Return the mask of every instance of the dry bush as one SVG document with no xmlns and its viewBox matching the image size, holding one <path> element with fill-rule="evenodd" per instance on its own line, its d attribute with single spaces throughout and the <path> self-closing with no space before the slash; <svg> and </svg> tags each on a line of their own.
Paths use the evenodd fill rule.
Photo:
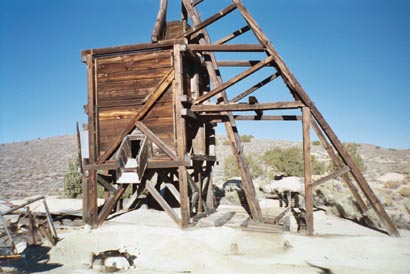
<svg viewBox="0 0 410 274">
<path fill-rule="evenodd" d="M 410 198 L 410 187 L 402 187 L 399 191 L 400 195 L 404 197 Z"/>
<path fill-rule="evenodd" d="M 384 185 L 385 188 L 392 189 L 397 189 L 401 184 L 401 182 L 395 181 L 387 181 Z"/>
</svg>

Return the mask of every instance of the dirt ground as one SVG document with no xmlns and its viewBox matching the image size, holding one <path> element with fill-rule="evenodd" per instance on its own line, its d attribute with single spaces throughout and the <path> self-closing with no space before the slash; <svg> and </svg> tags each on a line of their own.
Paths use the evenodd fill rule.
<svg viewBox="0 0 410 274">
<path fill-rule="evenodd" d="M 322 211 L 317 211 L 314 216 L 315 234 L 309 237 L 297 232 L 269 233 L 252 232 L 230 227 L 194 227 L 182 230 L 163 212 L 147 209 L 140 209 L 119 216 L 108 221 L 99 228 L 92 230 L 85 226 L 59 231 L 60 242 L 54 248 L 42 247 L 43 257 L 20 266 L 21 271 L 31 273 L 98 273 L 90 268 L 92 252 L 97 253 L 108 250 L 118 249 L 136 256 L 134 268 L 120 272 L 122 273 L 336 273 L 410 273 L 410 232 L 402 230 L 400 238 L 391 237 L 358 225 L 350 221 L 327 215 Z M 47 199 L 52 212 L 62 208 L 81 206 L 81 202 L 55 199 Z M 3 272 L 11 270 L 3 266 Z"/>
</svg>

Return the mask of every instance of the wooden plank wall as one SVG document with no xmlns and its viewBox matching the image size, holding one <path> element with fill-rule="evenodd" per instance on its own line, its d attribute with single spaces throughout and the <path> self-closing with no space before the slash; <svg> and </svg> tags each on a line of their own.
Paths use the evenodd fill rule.
<svg viewBox="0 0 410 274">
<path fill-rule="evenodd" d="M 122 131 L 134 116 L 141 108 L 162 78 L 167 74 L 173 65 L 172 60 L 172 50 L 155 50 L 150 52 L 143 51 L 139 52 L 127 52 L 122 54 L 111 56 L 103 56 L 96 58 L 96 72 L 95 72 L 97 91 L 97 100 L 98 123 L 97 140 L 99 144 L 99 148 L 98 155 L 102 155 L 114 140 Z M 144 118 L 143 122 L 169 146 L 175 149 L 175 143 L 173 133 L 173 118 L 172 87 L 158 101 L 153 107 L 149 114 Z"/>
</svg>

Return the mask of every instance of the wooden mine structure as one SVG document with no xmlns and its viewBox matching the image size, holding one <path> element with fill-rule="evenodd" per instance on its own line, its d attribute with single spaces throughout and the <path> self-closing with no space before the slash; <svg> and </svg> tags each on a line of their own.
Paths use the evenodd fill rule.
<svg viewBox="0 0 410 274">
<path fill-rule="evenodd" d="M 389 233 L 398 236 L 398 232 L 387 213 L 344 147 L 311 99 L 293 75 L 241 0 L 233 0 L 231 4 L 205 20 L 201 20 L 199 9 L 205 0 L 181 0 L 182 17 L 180 21 L 166 22 L 167 0 L 161 0 L 159 12 L 154 27 L 151 43 L 120 46 L 87 50 L 82 51 L 82 61 L 87 64 L 88 86 L 88 104 L 85 109 L 88 114 L 89 158 L 85 166 L 86 174 L 83 186 L 83 217 L 85 222 L 93 226 L 101 225 L 112 212 L 128 187 L 133 191 L 125 210 L 130 208 L 148 191 L 173 220 L 182 227 L 189 226 L 193 196 L 199 197 L 198 212 L 212 206 L 212 169 L 216 162 L 215 151 L 215 124 L 222 123 L 225 127 L 234 157 L 238 166 L 251 217 L 256 221 L 264 222 L 250 173 L 243 151 L 236 120 L 277 121 L 302 121 L 307 234 L 313 234 L 313 188 L 340 175 L 351 191 L 356 203 L 363 214 L 372 207 Z M 320 180 L 312 181 L 311 171 L 310 132 L 312 128 L 338 170 Z M 259 101 L 253 94 L 258 90 L 280 80 L 291 94 L 289 101 Z M 223 20 L 224 30 L 232 21 L 223 19 L 228 16 L 242 16 L 244 25 L 216 41 L 212 41 L 207 29 Z M 181 213 L 177 214 L 159 190 L 162 183 L 178 201 Z M 257 80 L 249 88 L 245 89 L 236 84 L 245 79 L 259 77 L 258 71 L 269 71 L 268 76 Z M 222 80 L 220 69 L 224 67 L 234 67 L 243 71 L 228 80 Z M 100 209 L 97 205 L 97 184 L 102 184 L 106 193 L 106 201 Z M 302 115 L 268 115 L 271 111 L 299 110 Z M 256 56 L 260 57 L 255 60 L 238 60 L 239 56 Z M 234 43 L 249 36 L 254 43 Z M 268 98 L 273 92 L 265 89 L 263 95 Z M 230 56 L 231 60 L 222 60 L 216 56 Z"/>
</svg>

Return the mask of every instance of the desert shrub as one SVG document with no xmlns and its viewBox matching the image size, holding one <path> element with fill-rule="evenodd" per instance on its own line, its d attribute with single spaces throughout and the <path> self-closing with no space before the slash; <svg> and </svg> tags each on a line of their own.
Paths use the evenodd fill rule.
<svg viewBox="0 0 410 274">
<path fill-rule="evenodd" d="M 399 194 L 404 197 L 410 197 L 410 187 L 403 187 L 399 190 Z"/>
<path fill-rule="evenodd" d="M 374 147 L 377 149 L 378 149 L 382 148 L 379 146 Z"/>
<path fill-rule="evenodd" d="M 252 178 L 256 178 L 259 177 L 264 176 L 264 172 L 262 167 L 258 160 L 258 156 L 254 153 L 249 153 L 251 154 L 246 154 L 245 156 Z M 235 160 L 234 156 L 229 156 L 224 159 L 224 175 L 225 179 L 227 179 L 235 177 L 240 176 L 239 168 L 238 167 Z"/>
<path fill-rule="evenodd" d="M 383 185 L 387 188 L 390 189 L 394 189 L 398 188 L 401 184 L 401 182 L 395 181 L 388 181 Z"/>
<path fill-rule="evenodd" d="M 223 145 L 230 145 L 231 144 L 229 140 L 224 140 L 223 143 Z"/>
<path fill-rule="evenodd" d="M 251 141 L 253 137 L 252 135 L 241 135 L 240 138 L 241 142 L 251 142 Z"/>
<path fill-rule="evenodd" d="M 360 144 L 354 143 L 343 143 L 344 146 L 346 150 L 351 157 L 353 161 L 359 169 L 362 172 L 366 171 L 367 168 L 366 167 L 363 158 L 358 154 L 357 150 L 360 146 Z M 333 166 L 332 169 L 334 170 L 338 169 L 337 168 Z M 343 162 L 342 158 L 341 161 L 342 162 Z"/>
<path fill-rule="evenodd" d="M 303 152 L 301 148 L 295 147 L 291 147 L 286 149 L 282 149 L 278 147 L 273 148 L 273 149 L 266 151 L 262 158 L 266 165 L 270 166 L 274 171 L 283 173 L 286 176 L 293 176 L 304 177 L 304 167 Z M 317 160 L 313 155 L 312 158 L 312 173 L 319 175 L 324 173 L 328 169 L 325 163 Z"/>
<path fill-rule="evenodd" d="M 68 163 L 68 169 L 64 176 L 64 193 L 67 197 L 72 198 L 77 198 L 77 197 L 82 195 L 82 175 L 79 173 L 78 168 L 79 166 L 79 162 L 78 157 L 77 159 Z"/>
<path fill-rule="evenodd" d="M 316 140 L 317 141 L 313 141 L 312 144 L 317 146 L 321 144 L 320 141 Z"/>
</svg>

